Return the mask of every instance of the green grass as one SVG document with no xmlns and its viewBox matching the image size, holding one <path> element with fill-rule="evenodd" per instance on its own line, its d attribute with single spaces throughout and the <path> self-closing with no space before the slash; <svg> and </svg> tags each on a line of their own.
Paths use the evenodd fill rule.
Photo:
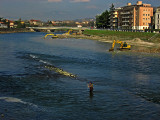
<svg viewBox="0 0 160 120">
<path fill-rule="evenodd" d="M 151 33 L 139 32 L 128 32 L 116 31 L 102 30 L 86 30 L 85 29 L 84 34 L 91 35 L 95 35 L 103 37 L 103 36 L 106 37 L 111 37 L 116 38 L 122 40 L 122 39 L 126 40 L 130 40 L 136 38 L 140 38 L 141 40 L 148 41 L 148 39 L 152 37 L 154 34 L 155 36 L 155 33 Z"/>
</svg>

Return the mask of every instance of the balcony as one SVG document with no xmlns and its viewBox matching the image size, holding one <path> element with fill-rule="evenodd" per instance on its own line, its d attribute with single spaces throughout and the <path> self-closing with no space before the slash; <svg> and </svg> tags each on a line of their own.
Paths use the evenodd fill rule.
<svg viewBox="0 0 160 120">
<path fill-rule="evenodd" d="M 118 26 L 114 24 L 114 25 L 111 26 L 116 27 Z"/>
<path fill-rule="evenodd" d="M 116 15 L 119 13 L 117 12 L 112 13 L 115 15 Z"/>
<path fill-rule="evenodd" d="M 113 19 L 114 19 L 119 17 L 115 17 L 114 15 Z"/>
<path fill-rule="evenodd" d="M 128 20 L 126 20 L 124 21 L 121 22 L 127 23 L 131 21 Z"/>
<path fill-rule="evenodd" d="M 114 23 L 119 21 L 116 20 L 111 21 L 114 22 Z"/>
<path fill-rule="evenodd" d="M 129 24 L 123 24 L 125 25 L 121 25 L 123 26 L 126 27 L 124 26 L 129 26 Z"/>
<path fill-rule="evenodd" d="M 121 14 L 124 14 L 122 15 L 127 14 L 132 14 L 129 12 L 121 12 Z"/>
<path fill-rule="evenodd" d="M 128 16 L 122 16 L 122 18 L 131 18 Z"/>
</svg>

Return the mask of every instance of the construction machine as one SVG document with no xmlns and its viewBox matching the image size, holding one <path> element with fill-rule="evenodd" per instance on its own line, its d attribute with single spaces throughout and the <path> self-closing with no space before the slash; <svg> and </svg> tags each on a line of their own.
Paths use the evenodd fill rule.
<svg viewBox="0 0 160 120">
<path fill-rule="evenodd" d="M 131 45 L 130 45 L 125 42 L 120 41 L 118 40 L 114 40 L 112 46 L 109 50 L 110 51 L 114 51 L 114 48 L 116 43 L 120 44 L 120 48 L 117 49 L 121 50 L 130 50 L 131 49 Z"/>
<path fill-rule="evenodd" d="M 46 34 L 44 38 L 46 38 L 48 36 L 52 36 L 52 38 L 58 38 L 58 36 L 54 34 Z"/>
<path fill-rule="evenodd" d="M 64 35 L 70 35 L 73 31 L 71 28 L 68 32 L 64 33 Z"/>
</svg>

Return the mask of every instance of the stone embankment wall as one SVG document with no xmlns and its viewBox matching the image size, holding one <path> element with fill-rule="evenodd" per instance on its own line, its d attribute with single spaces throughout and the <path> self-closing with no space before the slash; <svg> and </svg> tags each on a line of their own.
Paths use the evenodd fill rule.
<svg viewBox="0 0 160 120">
<path fill-rule="evenodd" d="M 30 30 L 31 29 L 25 28 L 0 28 L 0 33 L 10 33 L 23 32 L 34 32 Z"/>
</svg>

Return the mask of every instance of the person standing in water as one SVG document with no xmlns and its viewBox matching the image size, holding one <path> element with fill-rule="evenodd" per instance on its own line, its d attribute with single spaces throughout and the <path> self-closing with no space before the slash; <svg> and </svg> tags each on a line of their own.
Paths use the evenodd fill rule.
<svg viewBox="0 0 160 120">
<path fill-rule="evenodd" d="M 88 86 L 90 90 L 90 92 L 93 92 L 93 83 L 91 81 L 88 85 Z"/>
</svg>

